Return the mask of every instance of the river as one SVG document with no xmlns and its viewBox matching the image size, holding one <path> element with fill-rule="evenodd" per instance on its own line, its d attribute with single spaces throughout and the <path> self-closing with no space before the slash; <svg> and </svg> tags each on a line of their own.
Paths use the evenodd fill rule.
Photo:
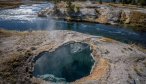
<svg viewBox="0 0 146 84">
<path fill-rule="evenodd" d="M 41 30 L 48 30 L 46 31 L 55 30 L 70 30 L 75 31 L 92 35 L 108 37 L 122 42 L 129 43 L 134 43 L 139 44 L 145 46 L 146 46 L 146 32 L 135 31 L 127 27 L 110 25 L 100 24 L 96 23 L 74 22 L 69 22 L 61 20 L 55 20 L 50 17 L 52 16 L 45 18 L 47 17 L 42 17 L 42 18 L 37 16 L 37 13 L 41 11 L 42 9 L 49 8 L 53 7 L 53 4 L 46 2 L 42 3 L 29 5 L 21 5 L 21 6 L 17 8 L 0 10 L 0 28 L 3 29 L 21 31 Z"/>
</svg>

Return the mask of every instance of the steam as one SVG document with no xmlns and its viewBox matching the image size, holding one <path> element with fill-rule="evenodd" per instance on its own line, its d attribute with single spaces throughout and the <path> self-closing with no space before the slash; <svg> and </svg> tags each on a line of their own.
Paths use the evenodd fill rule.
<svg viewBox="0 0 146 84">
<path fill-rule="evenodd" d="M 41 54 L 41 57 L 36 60 L 34 68 L 34 73 L 33 71 L 34 76 L 47 80 L 52 81 L 64 81 L 66 80 L 68 82 L 73 81 L 84 76 L 88 76 L 86 75 L 90 74 L 90 70 L 92 69 L 92 65 L 94 64 L 93 57 L 92 59 L 90 48 L 87 44 L 77 43 L 69 43 L 71 44 L 66 44 L 63 46 L 62 46 L 55 51 L 51 53 L 47 52 L 43 52 L 45 53 Z"/>
<path fill-rule="evenodd" d="M 48 23 L 47 30 L 55 30 L 56 26 L 56 21 L 54 20 L 53 19 L 51 16 L 48 16 L 47 19 L 48 19 Z"/>
</svg>

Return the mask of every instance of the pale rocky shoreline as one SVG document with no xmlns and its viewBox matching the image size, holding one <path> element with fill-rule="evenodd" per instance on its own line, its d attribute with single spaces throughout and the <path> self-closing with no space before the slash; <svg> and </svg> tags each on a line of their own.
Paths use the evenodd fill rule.
<svg viewBox="0 0 146 84">
<path fill-rule="evenodd" d="M 146 25 L 145 27 L 146 21 L 146 9 L 144 8 L 140 8 L 133 6 L 121 6 L 110 4 L 99 4 L 83 2 L 73 2 L 74 7 L 75 5 L 74 11 L 70 12 L 69 11 L 67 8 L 67 4 L 64 2 L 60 2 L 62 3 L 58 3 L 55 8 L 51 9 L 45 9 L 41 11 L 38 15 L 38 16 L 43 17 L 45 17 L 49 15 L 54 16 L 54 18 L 68 20 L 66 21 L 71 21 L 88 22 L 100 23 L 107 24 L 117 25 L 122 24 L 132 26 L 138 28 L 134 28 L 137 30 L 146 31 Z"/>
<path fill-rule="evenodd" d="M 0 33 L 0 68 L 0 83 L 3 84 L 9 84 L 7 83 L 14 84 L 23 84 L 49 84 L 53 82 L 49 82 L 33 77 L 32 75 L 33 67 L 32 62 L 31 60 L 40 53 L 44 51 L 48 51 L 51 52 L 55 49 L 64 44 L 70 42 L 81 42 L 89 44 L 93 50 L 93 52 L 92 53 L 96 61 L 95 66 L 93 70 L 89 76 L 80 79 L 70 83 L 75 84 L 125 84 L 129 84 L 133 83 L 140 84 L 145 84 L 146 82 L 146 51 L 138 48 L 134 46 L 116 41 L 108 38 L 101 37 L 84 34 L 72 31 L 63 30 L 45 31 L 38 31 L 26 32 L 28 31 L 21 32 L 11 31 L 1 30 Z"/>
</svg>

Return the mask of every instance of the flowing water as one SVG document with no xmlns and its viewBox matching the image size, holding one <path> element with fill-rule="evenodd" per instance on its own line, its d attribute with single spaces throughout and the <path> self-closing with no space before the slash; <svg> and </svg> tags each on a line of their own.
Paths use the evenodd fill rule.
<svg viewBox="0 0 146 84">
<path fill-rule="evenodd" d="M 113 39 L 127 43 L 135 43 L 140 44 L 146 46 L 146 32 L 140 32 L 131 30 L 130 28 L 119 26 L 106 25 L 102 24 L 93 23 L 75 22 L 69 22 L 61 20 L 54 20 L 50 17 L 45 18 L 41 18 L 37 16 L 37 13 L 46 8 L 50 8 L 53 7 L 53 4 L 45 2 L 44 3 L 28 5 L 21 5 L 21 6 L 17 8 L 11 9 L 0 10 L 0 28 L 4 28 L 4 29 L 21 31 L 34 30 L 70 30 L 79 32 L 94 35 L 108 37 Z"/>
</svg>

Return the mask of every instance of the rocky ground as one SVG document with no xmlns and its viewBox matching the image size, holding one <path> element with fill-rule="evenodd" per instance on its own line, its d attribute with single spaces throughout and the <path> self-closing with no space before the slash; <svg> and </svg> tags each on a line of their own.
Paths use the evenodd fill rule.
<svg viewBox="0 0 146 84">
<path fill-rule="evenodd" d="M 136 30 L 139 30 L 146 31 L 146 25 L 145 27 L 146 21 L 146 8 L 142 8 L 132 5 L 122 6 L 124 5 L 118 4 L 108 4 L 106 3 L 102 4 L 86 2 L 73 2 L 72 5 L 71 9 L 68 8 L 66 3 L 64 2 L 59 2 L 54 9 L 45 9 L 38 14 L 38 16 L 44 17 L 48 15 L 52 15 L 58 18 L 64 19 L 70 21 L 83 21 L 99 23 L 110 24 L 125 24 L 130 26 L 134 26 Z"/>
<path fill-rule="evenodd" d="M 95 65 L 90 75 L 88 76 L 72 82 L 74 84 L 145 84 L 146 82 L 146 51 L 143 49 L 136 47 L 132 45 L 125 44 L 108 38 L 101 37 L 84 34 L 72 31 L 57 30 L 53 31 L 42 31 L 22 32 L 21 32 L 1 30 L 0 33 L 0 84 L 9 84 L 7 83 L 14 84 L 23 84 L 48 84 L 52 83 L 33 77 L 32 73 L 33 69 L 32 59 L 40 53 L 44 51 L 48 51 L 51 52 L 55 50 L 57 48 L 65 43 L 72 42 L 83 42 L 89 44 L 93 50 L 92 54 L 95 60 Z"/>
</svg>

